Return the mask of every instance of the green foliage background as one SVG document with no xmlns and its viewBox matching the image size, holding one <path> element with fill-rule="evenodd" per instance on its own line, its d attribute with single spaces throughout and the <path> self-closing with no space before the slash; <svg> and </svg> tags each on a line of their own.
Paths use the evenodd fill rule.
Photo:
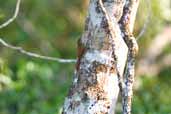
<svg viewBox="0 0 171 114">
<path fill-rule="evenodd" d="M 0 45 L 0 114 L 59 114 L 66 95 L 70 85 L 71 85 L 74 68 L 74 64 L 65 64 L 32 58 L 6 48 Z M 15 21 L 7 27 L 0 30 L 0 37 L 12 44 L 18 46 L 20 46 L 29 51 L 38 53 L 45 55 L 63 58 L 76 58 L 76 43 L 83 30 L 85 16 L 86 16 L 88 0 L 72 0 L 74 1 L 66 0 L 22 0 L 20 12 L 16 21 Z M 163 68 L 158 76 L 141 76 L 140 79 L 142 84 L 140 88 L 135 91 L 135 94 L 133 106 L 133 114 L 171 114 L 171 101 L 170 80 L 171 73 L 170 68 Z M 142 56 L 150 42 L 159 31 L 167 24 L 171 23 L 171 19 L 166 19 L 162 13 L 161 6 L 158 2 L 160 0 L 151 0 L 152 12 L 150 22 L 146 31 L 146 32 L 139 41 L 140 49 L 140 57 Z M 15 8 L 16 0 L 0 0 L 0 24 L 12 16 Z M 147 1 L 141 1 L 139 11 L 137 15 L 137 20 L 135 26 L 135 34 L 137 35 L 141 29 L 149 11 L 147 8 Z M 118 108 L 118 112 L 120 112 L 120 108 Z"/>
</svg>

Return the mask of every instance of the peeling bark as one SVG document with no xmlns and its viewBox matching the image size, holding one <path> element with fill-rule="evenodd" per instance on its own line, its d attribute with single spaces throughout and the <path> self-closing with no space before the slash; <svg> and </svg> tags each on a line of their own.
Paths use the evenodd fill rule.
<svg viewBox="0 0 171 114">
<path fill-rule="evenodd" d="M 121 31 L 119 24 L 121 17 L 123 17 L 123 11 L 125 4 L 125 0 L 90 0 L 87 18 L 86 19 L 84 32 L 81 38 L 78 42 L 78 56 L 75 73 L 73 83 L 68 95 L 65 101 L 62 114 L 114 114 L 114 112 L 118 96 L 119 91 L 119 87 L 120 79 L 123 74 L 127 58 L 128 49 L 126 44 L 123 38 L 124 36 L 123 31 Z"/>
</svg>

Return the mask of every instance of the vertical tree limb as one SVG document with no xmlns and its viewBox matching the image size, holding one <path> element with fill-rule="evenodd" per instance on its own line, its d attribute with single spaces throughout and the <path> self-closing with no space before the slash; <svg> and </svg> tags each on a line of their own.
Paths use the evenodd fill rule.
<svg viewBox="0 0 171 114">
<path fill-rule="evenodd" d="M 78 42 L 78 56 L 74 78 L 73 83 L 68 96 L 65 101 L 62 114 L 113 114 L 115 109 L 117 99 L 119 91 L 119 84 L 120 86 L 120 90 L 125 89 L 123 94 L 126 99 L 123 103 L 127 104 L 129 103 L 129 107 L 123 106 L 126 107 L 126 112 L 130 112 L 130 107 L 131 102 L 129 102 L 131 96 L 125 95 L 131 92 L 132 85 L 128 84 L 133 84 L 134 68 L 134 61 L 137 49 L 136 44 L 132 35 L 132 30 L 135 18 L 136 10 L 134 7 L 134 1 L 130 2 L 128 0 L 125 4 L 125 0 L 90 0 L 88 14 L 85 25 L 85 29 L 81 39 Z M 128 48 L 129 48 L 127 70 L 129 75 L 126 79 L 129 83 L 125 84 L 129 87 L 122 88 L 122 77 L 126 62 Z M 131 12 L 127 13 L 125 8 L 130 7 L 129 11 L 135 10 L 135 12 Z M 130 24 L 128 27 L 124 22 L 129 22 Z M 125 17 L 129 17 L 129 21 L 125 20 Z M 125 91 L 128 89 L 130 91 Z"/>
<path fill-rule="evenodd" d="M 138 52 L 138 45 L 135 38 L 132 33 L 135 19 L 136 14 L 139 2 L 139 0 L 126 0 L 126 3 L 123 10 L 123 14 L 121 19 L 119 23 L 123 34 L 124 35 L 124 39 L 128 47 L 128 56 L 127 60 L 126 69 L 124 74 L 125 80 L 125 87 L 123 91 L 122 98 L 123 110 L 123 114 L 131 114 L 131 109 L 133 93 L 133 88 L 135 68 L 135 58 Z"/>
</svg>

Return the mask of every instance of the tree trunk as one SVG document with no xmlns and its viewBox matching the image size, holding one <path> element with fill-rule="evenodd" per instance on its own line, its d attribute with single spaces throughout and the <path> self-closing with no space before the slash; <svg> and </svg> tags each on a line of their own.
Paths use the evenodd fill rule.
<svg viewBox="0 0 171 114">
<path fill-rule="evenodd" d="M 90 0 L 88 12 L 88 15 L 86 19 L 84 32 L 81 38 L 78 42 L 78 57 L 72 86 L 66 99 L 63 108 L 63 114 L 113 114 L 116 107 L 116 103 L 118 98 L 119 90 L 120 77 L 118 75 L 122 76 L 123 74 L 127 58 L 128 50 L 127 46 L 123 38 L 124 34 L 121 29 L 122 23 L 120 25 L 119 23 L 124 12 L 124 8 L 127 3 L 125 0 Z M 132 19 L 129 19 L 134 22 L 135 14 L 132 14 Z M 131 32 L 133 27 L 133 22 L 130 26 Z"/>
</svg>

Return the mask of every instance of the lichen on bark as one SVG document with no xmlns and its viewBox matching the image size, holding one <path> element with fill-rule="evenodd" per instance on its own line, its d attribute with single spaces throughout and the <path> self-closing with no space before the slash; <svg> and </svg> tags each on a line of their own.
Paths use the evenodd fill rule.
<svg viewBox="0 0 171 114">
<path fill-rule="evenodd" d="M 123 14 L 123 9 L 125 5 L 125 0 L 90 0 L 87 18 L 86 17 L 84 33 L 78 43 L 78 56 L 74 78 L 72 86 L 69 92 L 68 97 L 66 97 L 63 109 L 63 114 L 114 114 L 114 112 L 118 96 L 119 90 L 119 86 L 118 71 L 122 77 L 125 66 L 127 57 L 128 49 L 123 38 L 123 34 L 120 29 L 119 22 Z M 117 56 L 117 61 L 115 58 L 112 53 Z"/>
</svg>

